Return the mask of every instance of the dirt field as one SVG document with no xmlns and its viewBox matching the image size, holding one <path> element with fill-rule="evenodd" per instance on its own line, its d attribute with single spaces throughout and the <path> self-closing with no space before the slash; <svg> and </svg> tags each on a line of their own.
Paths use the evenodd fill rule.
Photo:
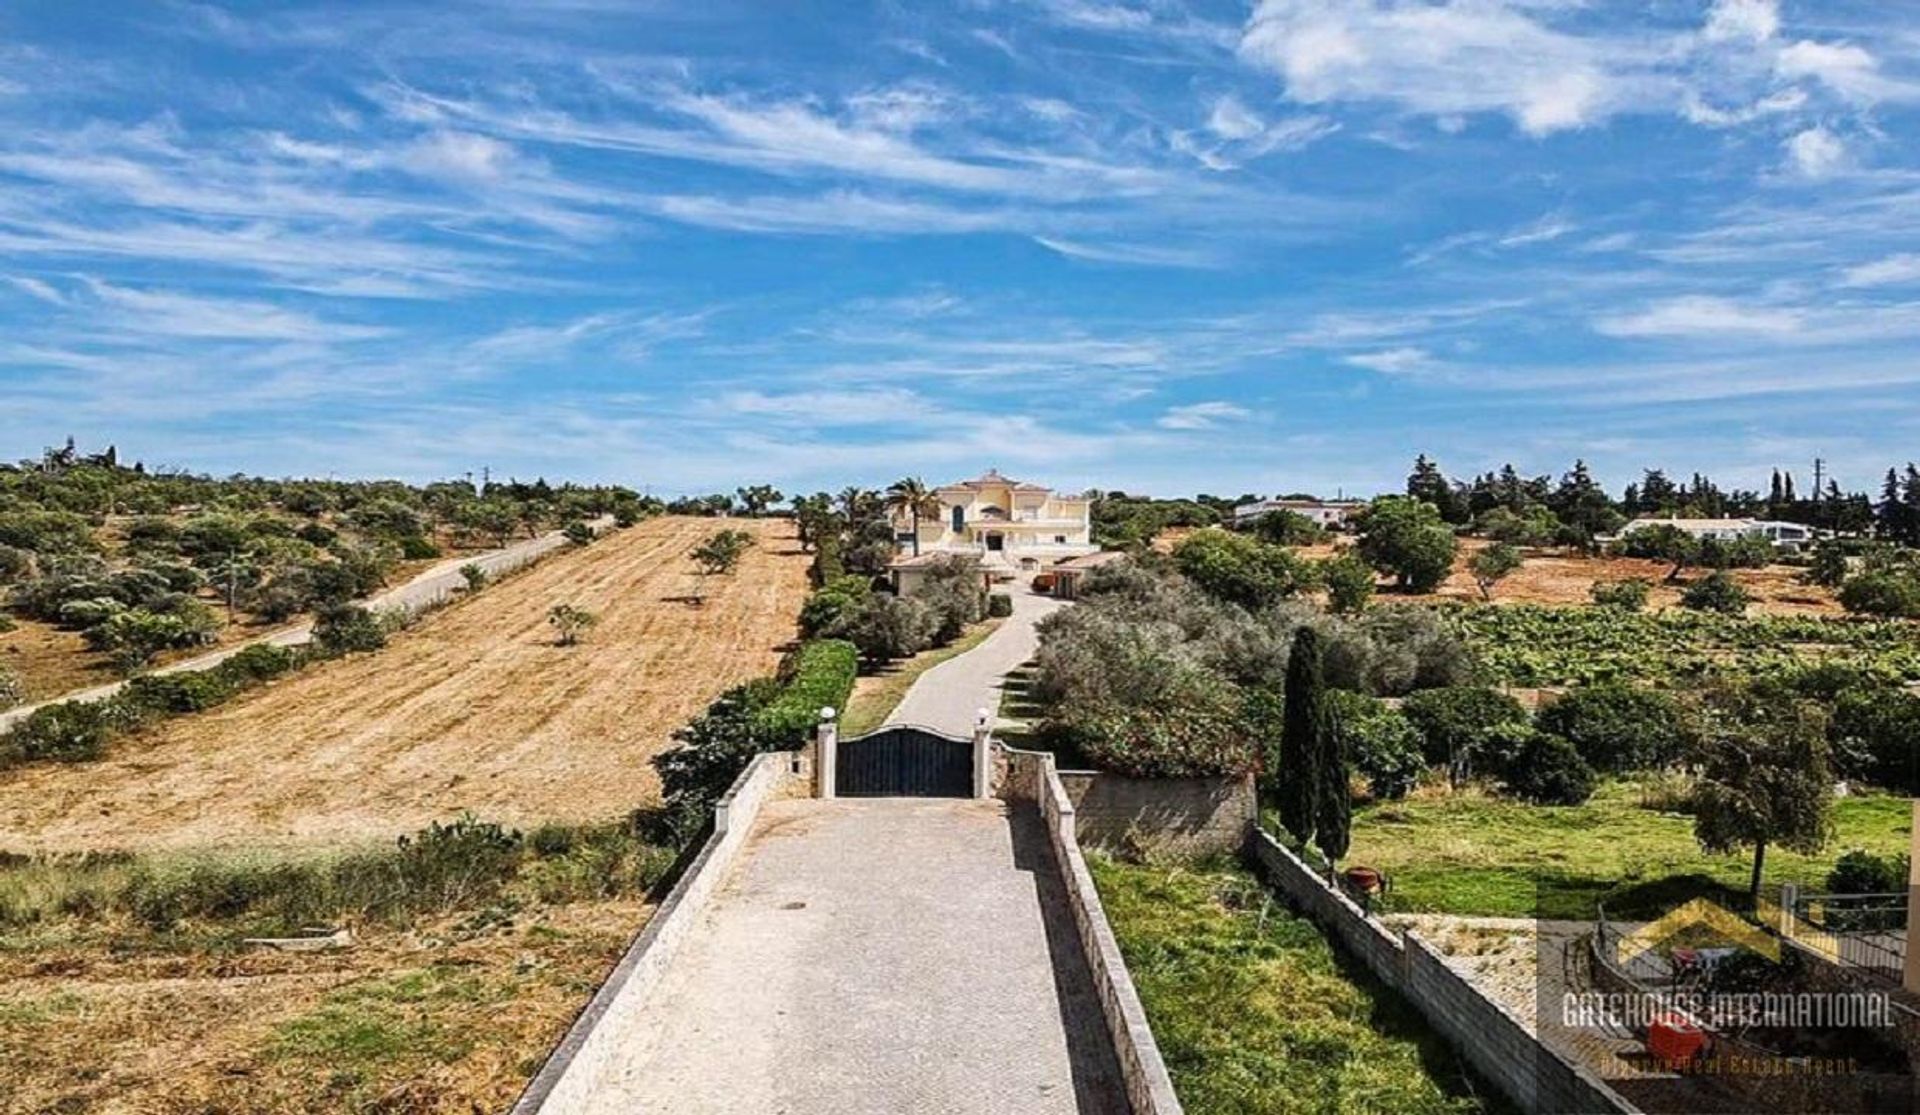
<svg viewBox="0 0 1920 1115">
<path fill-rule="evenodd" d="M 318 665 L 228 707 L 173 722 L 117 748 L 101 763 L 16 769 L 0 776 L 0 848 L 12 851 L 176 847 L 236 843 L 272 845 L 391 837 L 465 810 L 505 823 L 603 818 L 645 803 L 658 792 L 648 758 L 669 743 L 669 734 L 726 686 L 769 671 L 795 633 L 794 620 L 806 590 L 805 562 L 787 521 L 664 518 L 624 531 L 578 553 L 557 556 L 397 635 L 385 651 Z M 703 607 L 686 602 L 697 576 L 685 552 L 721 526 L 750 530 L 760 539 L 731 578 L 715 578 Z M 562 602 L 598 612 L 601 622 L 577 648 L 556 647 L 545 613 Z"/>
<path fill-rule="evenodd" d="M 370 931 L 349 950 L 302 954 L 250 949 L 186 953 L 89 943 L 0 949 L 0 1113 L 75 1111 L 184 1115 L 366 1110 L 447 1113 L 506 1110 L 648 911 L 638 899 L 579 903 L 544 909 L 535 917 L 478 927 L 470 915 L 408 932 Z"/>
<path fill-rule="evenodd" d="M 1653 583 L 1648 607 L 1656 609 L 1677 606 L 1685 584 L 1703 571 L 1687 570 L 1677 584 L 1664 581 L 1671 567 L 1668 563 L 1634 558 L 1595 558 L 1545 550 L 1528 550 L 1522 567 L 1498 583 L 1491 592 L 1494 603 L 1531 603 L 1551 605 L 1583 605 L 1591 602 L 1590 591 L 1594 584 L 1637 577 Z M 1753 598 L 1752 614 L 1838 615 L 1843 613 L 1831 590 L 1800 582 L 1801 569 L 1778 565 L 1757 569 L 1732 570 L 1734 576 Z M 1491 543 L 1478 539 L 1464 539 L 1450 577 L 1428 597 L 1406 597 L 1394 594 L 1391 599 L 1453 599 L 1479 602 L 1481 595 L 1467 568 L 1473 554 Z M 1327 545 L 1299 548 L 1303 557 L 1327 557 L 1352 541 L 1343 539 Z"/>
</svg>

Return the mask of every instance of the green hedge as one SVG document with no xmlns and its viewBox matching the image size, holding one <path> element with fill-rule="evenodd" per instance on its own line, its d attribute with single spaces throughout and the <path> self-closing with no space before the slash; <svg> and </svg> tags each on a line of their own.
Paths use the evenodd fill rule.
<svg viewBox="0 0 1920 1115">
<path fill-rule="evenodd" d="M 824 639 L 805 642 L 783 662 L 779 676 L 783 685 L 780 694 L 755 717 L 756 734 L 773 749 L 801 746 L 817 723 L 823 706 L 843 711 L 853 689 L 860 657 L 853 643 L 838 639 Z"/>
</svg>

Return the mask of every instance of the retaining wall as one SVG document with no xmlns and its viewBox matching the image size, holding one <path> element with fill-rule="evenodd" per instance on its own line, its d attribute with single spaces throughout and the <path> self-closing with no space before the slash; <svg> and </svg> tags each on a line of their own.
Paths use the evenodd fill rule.
<svg viewBox="0 0 1920 1115">
<path fill-rule="evenodd" d="M 1166 779 L 1147 779 L 1094 771 L 1059 771 L 1058 777 L 1075 808 L 1079 844 L 1145 859 L 1188 858 L 1240 852 L 1257 820 L 1257 797 L 1252 776 Z"/>
<path fill-rule="evenodd" d="M 1250 843 L 1253 858 L 1272 883 L 1298 908 L 1365 964 L 1377 978 L 1401 994 L 1487 1079 L 1521 1109 L 1531 1112 L 1634 1112 L 1636 1107 L 1585 1067 L 1571 1061 L 1527 1029 L 1520 1020 L 1447 965 L 1443 956 L 1412 932 L 1396 937 L 1266 832 L 1258 832 Z"/>
<path fill-rule="evenodd" d="M 1026 782 L 1044 817 L 1054 855 L 1122 1073 L 1134 1115 L 1177 1115 L 1182 1109 L 1078 843 L 1075 807 L 1053 765 L 1053 756 L 1011 752 L 1010 759 L 1019 781 Z"/>
<path fill-rule="evenodd" d="M 791 792 L 802 762 L 794 752 L 772 752 L 759 754 L 715 806 L 715 828 L 699 853 L 632 943 L 512 1109 L 513 1115 L 558 1115 L 583 1108 L 586 1099 L 600 1086 L 623 1042 L 629 1037 L 649 995 L 735 863 L 765 802 Z"/>
</svg>

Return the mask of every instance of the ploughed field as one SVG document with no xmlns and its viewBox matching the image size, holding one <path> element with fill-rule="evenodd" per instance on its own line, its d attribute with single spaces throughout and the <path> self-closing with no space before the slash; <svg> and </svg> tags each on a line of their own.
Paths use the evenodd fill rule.
<svg viewBox="0 0 1920 1115">
<path fill-rule="evenodd" d="M 178 719 L 121 742 L 101 762 L 19 768 L 0 775 L 0 848 L 11 852 L 171 848 L 213 844 L 280 845 L 390 838 L 466 810 L 502 823 L 602 819 L 646 803 L 658 796 L 649 758 L 670 744 L 670 734 L 726 687 L 771 671 L 795 634 L 794 617 L 807 590 L 806 563 L 788 521 L 666 517 L 648 521 L 575 552 L 555 556 L 395 635 L 385 650 L 316 665 L 223 708 Z M 746 529 L 758 539 L 732 576 L 710 578 L 704 605 L 688 601 L 698 579 L 686 552 L 720 528 Z M 575 647 L 557 647 L 546 613 L 563 602 L 598 613 L 601 622 Z"/>
</svg>

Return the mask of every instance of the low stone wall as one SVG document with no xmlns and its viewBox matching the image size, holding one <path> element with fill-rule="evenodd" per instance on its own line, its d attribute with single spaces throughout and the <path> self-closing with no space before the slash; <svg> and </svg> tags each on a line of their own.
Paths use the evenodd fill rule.
<svg viewBox="0 0 1920 1115">
<path fill-rule="evenodd" d="M 1240 852 L 1257 821 L 1257 793 L 1251 775 L 1206 778 L 1146 779 L 1095 771 L 1059 771 L 1058 778 L 1075 807 L 1080 844 L 1144 859 L 1186 859 Z"/>
<path fill-rule="evenodd" d="M 1632 1112 L 1638 1109 L 1598 1077 L 1545 1044 L 1504 1007 L 1483 994 L 1412 931 L 1398 938 L 1269 835 L 1260 831 L 1250 843 L 1253 858 L 1266 876 L 1291 902 L 1369 968 L 1378 979 L 1404 996 L 1473 1066 L 1519 1108 L 1531 1112 Z"/>
<path fill-rule="evenodd" d="M 1076 808 L 1053 766 L 1053 756 L 1009 751 L 1010 785 L 1023 783 L 1037 797 L 1078 932 L 1120 1066 L 1134 1115 L 1174 1115 L 1182 1109 L 1110 925 L 1076 837 Z"/>
<path fill-rule="evenodd" d="M 772 752 L 758 755 L 716 805 L 714 831 L 543 1066 L 513 1107 L 513 1115 L 560 1114 L 581 1109 L 607 1073 L 610 1063 L 632 1031 L 650 993 L 732 867 L 765 802 L 793 792 L 801 759 L 792 752 Z"/>
</svg>

